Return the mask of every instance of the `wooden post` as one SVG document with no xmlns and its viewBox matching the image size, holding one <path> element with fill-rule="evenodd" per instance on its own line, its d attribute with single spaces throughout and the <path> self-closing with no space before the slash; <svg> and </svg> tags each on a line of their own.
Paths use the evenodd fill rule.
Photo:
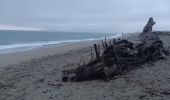
<svg viewBox="0 0 170 100">
<path fill-rule="evenodd" d="M 113 46 L 112 45 L 111 41 L 112 43 L 111 39 L 109 42 L 109 46 Z"/>
<path fill-rule="evenodd" d="M 113 39 L 113 47 L 115 45 L 116 41 L 116 39 Z"/>
<path fill-rule="evenodd" d="M 93 58 L 92 55 L 93 57 L 92 47 L 91 48 L 91 60 L 92 62 Z"/>
<path fill-rule="evenodd" d="M 100 57 L 100 45 L 98 43 L 98 53 Z"/>
<path fill-rule="evenodd" d="M 97 46 L 95 43 L 94 45 L 96 56 L 96 57 L 99 61 L 100 58 L 98 53 Z"/>
<path fill-rule="evenodd" d="M 103 41 L 104 40 L 100 40 L 102 41 L 103 48 L 105 51 L 105 45 Z"/>
<path fill-rule="evenodd" d="M 105 44 L 104 42 L 105 46 L 105 49 L 108 49 L 108 44 L 106 40 L 106 36 L 105 39 Z"/>
<path fill-rule="evenodd" d="M 122 39 L 124 39 L 123 35 L 124 35 L 122 31 Z"/>
</svg>

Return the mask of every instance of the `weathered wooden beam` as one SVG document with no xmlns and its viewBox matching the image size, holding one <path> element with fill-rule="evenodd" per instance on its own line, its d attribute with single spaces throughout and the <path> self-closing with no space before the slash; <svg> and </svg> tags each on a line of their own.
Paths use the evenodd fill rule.
<svg viewBox="0 0 170 100">
<path fill-rule="evenodd" d="M 94 44 L 95 51 L 97 60 L 101 59 L 100 58 L 98 49 L 96 44 Z"/>
</svg>

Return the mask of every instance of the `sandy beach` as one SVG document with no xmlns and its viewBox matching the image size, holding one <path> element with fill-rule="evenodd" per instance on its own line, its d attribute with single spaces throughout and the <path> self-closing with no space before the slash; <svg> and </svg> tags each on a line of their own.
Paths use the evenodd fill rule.
<svg viewBox="0 0 170 100">
<path fill-rule="evenodd" d="M 62 73 L 61 73 L 63 69 L 76 67 L 79 63 L 81 64 L 83 60 L 86 61 L 90 60 L 90 52 L 92 47 L 94 43 L 100 43 L 100 41 L 89 41 L 85 42 L 66 44 L 58 47 L 58 46 L 53 45 L 49 47 L 45 47 L 38 49 L 34 50 L 15 53 L 10 54 L 0 55 L 0 100 L 81 100 L 142 100 L 170 100 L 170 66 L 170 56 L 167 57 L 167 60 L 161 60 L 153 64 L 147 64 L 140 67 L 134 69 L 129 72 L 115 78 L 108 82 L 104 82 L 100 80 L 80 82 L 65 82 L 67 83 L 61 81 Z M 164 35 L 159 35 L 160 39 L 163 41 L 165 46 L 170 46 L 170 36 Z M 138 41 L 137 34 L 129 34 L 122 38 L 127 39 L 131 41 Z"/>
</svg>

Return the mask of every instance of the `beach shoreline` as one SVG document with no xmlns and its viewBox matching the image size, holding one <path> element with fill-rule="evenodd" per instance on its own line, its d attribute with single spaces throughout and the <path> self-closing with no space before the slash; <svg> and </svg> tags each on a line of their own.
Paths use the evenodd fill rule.
<svg viewBox="0 0 170 100">
<path fill-rule="evenodd" d="M 86 42 L 77 43 L 73 43 L 61 45 L 60 46 L 58 45 L 52 44 L 54 45 L 49 45 L 42 47 L 30 50 L 17 52 L 6 54 L 1 54 L 0 57 L 0 66 L 6 66 L 11 64 L 15 64 L 19 63 L 23 61 L 27 61 L 33 59 L 38 59 L 42 57 L 58 54 L 66 52 L 73 49 L 77 47 L 80 47 L 81 49 L 80 45 L 81 47 L 81 44 L 85 44 L 83 45 L 86 46 L 85 43 L 86 45 L 87 40 Z"/>
<path fill-rule="evenodd" d="M 15 64 L 19 63 L 23 61 L 27 61 L 33 59 L 38 59 L 42 57 L 58 54 L 62 53 L 67 52 L 70 50 L 76 50 L 80 49 L 84 47 L 92 47 L 94 43 L 98 43 L 101 42 L 102 39 L 100 38 L 101 39 L 88 40 L 90 39 L 84 40 L 73 42 L 68 42 L 60 44 L 53 44 L 45 45 L 41 47 L 28 50 L 15 52 L 4 54 L 0 54 L 0 67 L 7 66 L 11 64 Z M 117 36 L 107 37 L 107 39 L 119 38 L 123 38 L 119 36 L 121 35 L 119 34 L 115 35 Z M 128 33 L 123 37 L 128 37 L 132 34 L 137 34 L 135 33 Z M 103 39 L 104 41 L 104 36 Z"/>
<path fill-rule="evenodd" d="M 60 46 L 58 49 L 54 44 L 52 47 L 47 47 L 40 49 L 29 51 L 20 52 L 12 54 L 6 55 L 1 55 L 0 59 L 2 68 L 0 71 L 0 100 L 54 100 L 89 100 L 87 99 L 94 100 L 114 100 L 112 99 L 119 100 L 136 100 L 140 98 L 148 99 L 155 99 L 170 98 L 169 95 L 165 95 L 161 94 L 161 96 L 157 96 L 153 97 L 151 92 L 162 93 L 162 92 L 170 90 L 169 79 L 169 74 L 170 70 L 169 66 L 170 62 L 170 58 L 168 55 L 167 60 L 160 61 L 155 63 L 154 66 L 148 66 L 147 64 L 139 68 L 137 68 L 123 75 L 121 75 L 111 81 L 105 82 L 99 80 L 80 82 L 76 83 L 72 82 L 68 82 L 66 83 L 62 82 L 62 73 L 63 69 L 76 68 L 78 65 L 90 60 L 91 49 L 94 49 L 93 46 L 94 43 L 100 43 L 101 45 L 101 40 L 96 40 L 98 41 L 83 42 Z M 133 34 L 122 37 L 131 41 L 135 41 L 139 40 L 138 37 L 139 34 Z M 169 37 L 165 36 L 160 36 L 160 37 L 163 42 L 167 47 L 170 43 Z M 95 53 L 93 51 L 93 57 L 95 57 Z"/>
</svg>

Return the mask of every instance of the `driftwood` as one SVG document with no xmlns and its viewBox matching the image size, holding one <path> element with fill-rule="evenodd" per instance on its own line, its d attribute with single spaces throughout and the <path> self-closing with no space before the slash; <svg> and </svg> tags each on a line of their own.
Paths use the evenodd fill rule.
<svg viewBox="0 0 170 100">
<path fill-rule="evenodd" d="M 78 82 L 82 81 L 100 79 L 107 80 L 115 76 L 116 75 L 120 74 L 123 72 L 128 71 L 133 68 L 149 62 L 154 62 L 164 58 L 169 54 L 169 50 L 163 47 L 163 44 L 161 40 L 155 34 L 152 34 L 152 31 L 152 30 L 147 32 L 143 38 L 144 38 L 141 42 L 140 44 L 134 45 L 135 44 L 127 40 L 119 39 L 114 39 L 111 41 L 107 42 L 106 37 L 104 41 L 102 40 L 103 49 L 104 49 L 103 53 L 100 57 L 100 46 L 96 44 L 94 44 L 95 54 L 96 54 L 96 58 L 85 64 L 76 68 L 77 69 L 65 70 L 63 72 L 63 81 L 74 81 Z M 152 37 L 150 36 L 151 34 L 153 35 Z M 153 21 L 153 19 L 150 20 Z M 148 24 L 150 22 L 149 20 Z M 153 27 L 148 27 L 151 28 Z"/>
<path fill-rule="evenodd" d="M 153 26 L 156 22 L 155 23 L 152 17 L 150 17 L 148 22 L 143 29 L 143 33 L 152 32 L 152 28 Z"/>
</svg>

